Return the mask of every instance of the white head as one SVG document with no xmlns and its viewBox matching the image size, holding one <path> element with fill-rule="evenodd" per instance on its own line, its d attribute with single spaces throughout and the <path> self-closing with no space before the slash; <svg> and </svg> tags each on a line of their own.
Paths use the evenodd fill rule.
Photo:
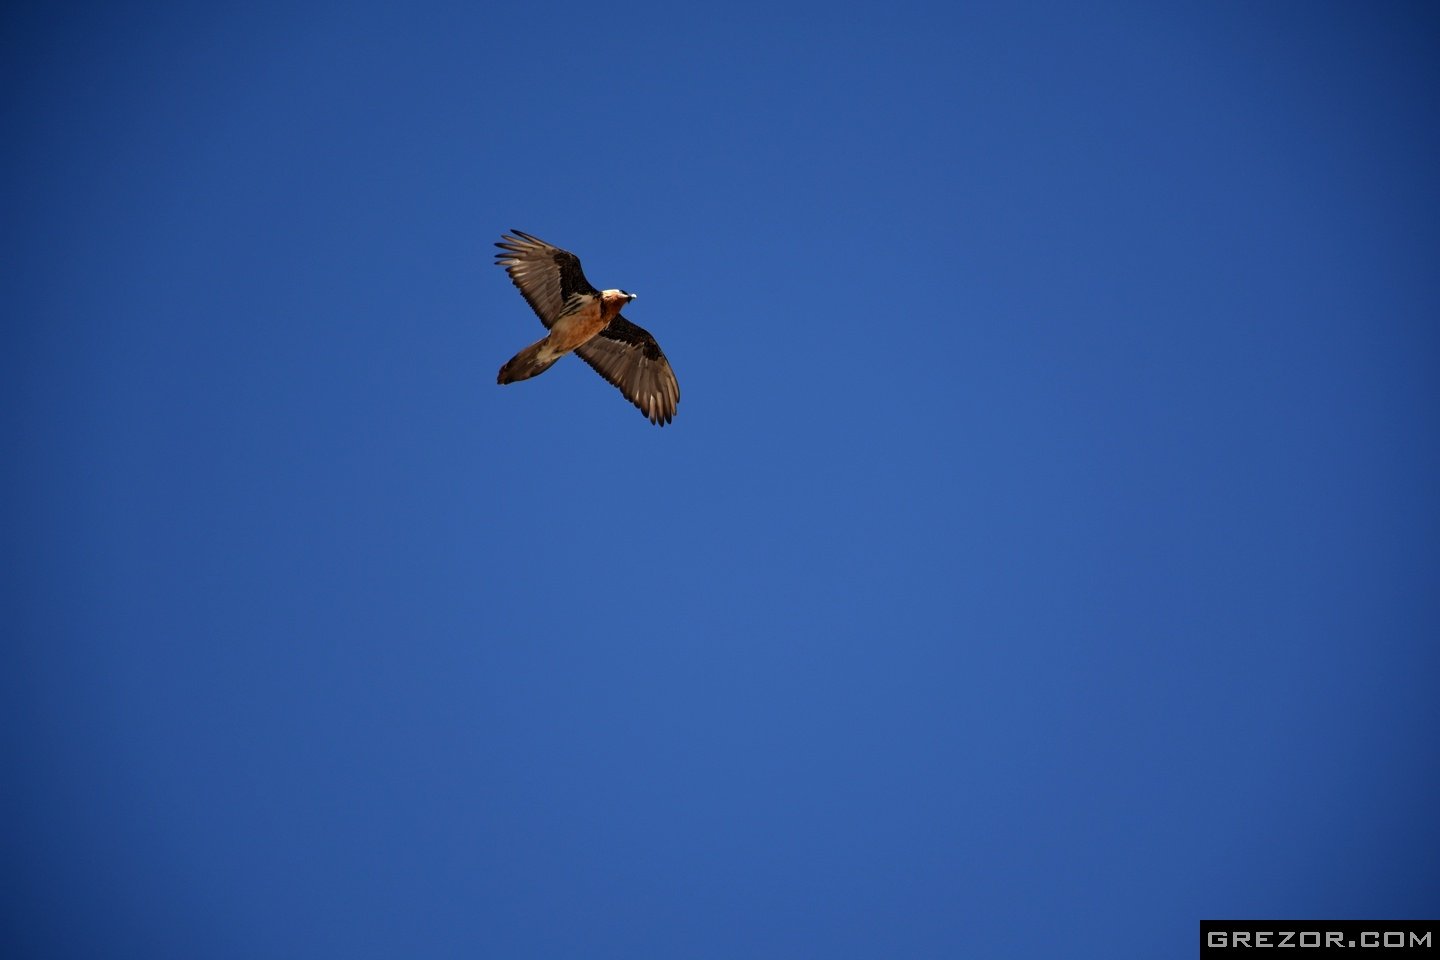
<svg viewBox="0 0 1440 960">
<path fill-rule="evenodd" d="M 601 292 L 600 298 L 601 312 L 602 317 L 607 323 L 615 317 L 627 304 L 635 299 L 634 295 L 618 289 L 609 289 Z"/>
</svg>

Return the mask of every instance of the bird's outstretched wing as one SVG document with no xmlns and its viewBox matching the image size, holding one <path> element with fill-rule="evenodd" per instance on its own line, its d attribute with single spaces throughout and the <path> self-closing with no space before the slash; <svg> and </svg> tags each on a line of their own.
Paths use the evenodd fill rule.
<svg viewBox="0 0 1440 960">
<path fill-rule="evenodd" d="M 671 421 L 676 412 L 679 398 L 678 382 L 668 361 L 653 336 L 642 328 L 618 316 L 591 340 L 575 349 L 575 353 L 613 385 L 652 422 L 662 426 Z"/>
<path fill-rule="evenodd" d="M 599 293 L 584 276 L 579 259 L 573 254 L 518 230 L 513 230 L 511 235 L 505 235 L 496 244 L 503 252 L 496 255 L 496 263 L 504 267 L 516 286 L 548 330 L 559 317 L 569 312 L 571 298 L 577 295 L 598 297 Z"/>
</svg>

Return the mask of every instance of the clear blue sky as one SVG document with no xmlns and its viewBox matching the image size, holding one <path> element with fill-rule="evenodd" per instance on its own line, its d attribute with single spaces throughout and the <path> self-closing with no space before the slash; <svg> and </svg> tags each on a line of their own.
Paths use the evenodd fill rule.
<svg viewBox="0 0 1440 960">
<path fill-rule="evenodd" d="M 1440 880 L 1440 17 L 1429 3 L 559 4 L 35 4 L 7 7 L 3 31 L 5 557 L 3 698 L 5 955 L 56 958 L 452 957 L 560 958 L 1191 957 L 1200 917 L 1434 917 Z M 640 294 L 627 316 L 659 337 L 683 387 L 676 423 L 657 430 L 578 359 L 503 389 L 496 368 L 542 329 L 491 256 L 510 227 L 578 252 L 592 282 Z"/>
</svg>

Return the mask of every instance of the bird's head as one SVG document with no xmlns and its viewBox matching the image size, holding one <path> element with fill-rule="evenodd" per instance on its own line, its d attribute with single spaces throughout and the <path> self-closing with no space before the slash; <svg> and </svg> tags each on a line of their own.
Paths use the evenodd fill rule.
<svg viewBox="0 0 1440 960">
<path fill-rule="evenodd" d="M 634 295 L 618 289 L 608 289 L 601 292 L 600 300 L 602 319 L 607 323 L 617 316 L 626 305 L 635 299 Z"/>
</svg>

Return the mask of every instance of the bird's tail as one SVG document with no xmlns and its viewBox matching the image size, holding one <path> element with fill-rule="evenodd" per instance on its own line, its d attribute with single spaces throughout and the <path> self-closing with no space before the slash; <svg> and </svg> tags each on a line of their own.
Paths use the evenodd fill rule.
<svg viewBox="0 0 1440 960">
<path fill-rule="evenodd" d="M 543 372 L 556 362 L 564 353 L 551 351 L 548 336 L 522 350 L 501 367 L 497 380 L 500 385 L 531 378 Z"/>
</svg>

